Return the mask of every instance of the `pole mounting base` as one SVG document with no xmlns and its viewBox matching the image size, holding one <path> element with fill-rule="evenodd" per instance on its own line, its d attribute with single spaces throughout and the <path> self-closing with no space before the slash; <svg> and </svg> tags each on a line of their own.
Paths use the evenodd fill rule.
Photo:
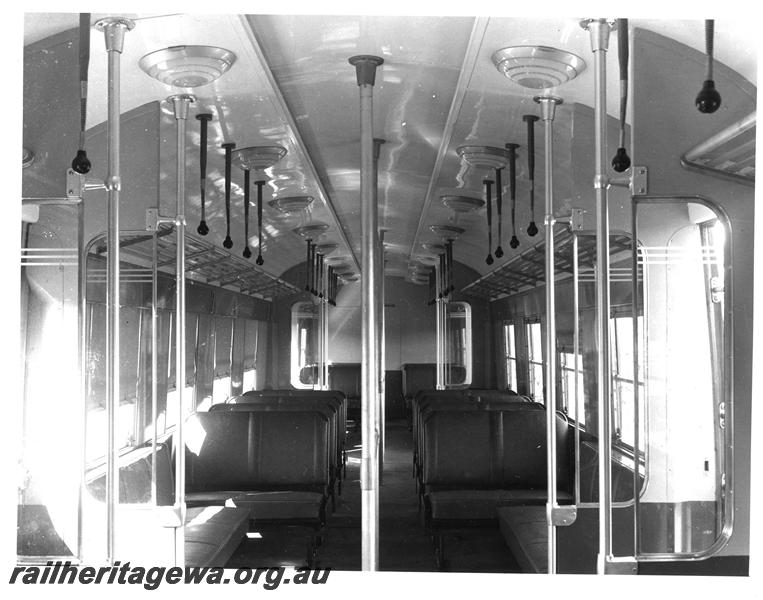
<svg viewBox="0 0 763 600">
<path fill-rule="evenodd" d="M 349 63 L 356 67 L 357 86 L 368 85 L 375 85 L 376 68 L 383 64 L 384 60 L 380 57 L 372 55 L 357 55 L 349 58 Z"/>
</svg>

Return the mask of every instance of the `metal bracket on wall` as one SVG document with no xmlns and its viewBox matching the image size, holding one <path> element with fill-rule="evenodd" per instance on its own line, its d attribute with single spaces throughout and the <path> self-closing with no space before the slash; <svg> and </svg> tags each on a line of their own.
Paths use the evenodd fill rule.
<svg viewBox="0 0 763 600">
<path fill-rule="evenodd" d="M 648 169 L 644 166 L 633 166 L 629 175 L 622 177 L 612 177 L 608 179 L 609 186 L 625 187 L 629 188 L 632 196 L 640 196 L 647 195 L 648 191 Z"/>
<path fill-rule="evenodd" d="M 599 569 L 599 573 L 621 575 L 636 575 L 638 572 L 638 563 L 634 557 L 619 557 L 609 556 L 603 562 L 603 570 Z M 599 558 L 601 561 L 601 556 Z"/>
<path fill-rule="evenodd" d="M 565 505 L 561 506 L 557 505 L 547 509 L 547 517 L 549 521 L 549 524 L 557 527 L 564 526 L 570 526 L 576 521 L 577 515 L 577 507 L 574 505 Z"/>
<path fill-rule="evenodd" d="M 176 219 L 171 217 L 165 217 L 161 216 L 158 208 L 150 208 L 146 210 L 146 231 L 159 231 L 161 225 L 169 224 L 174 226 Z"/>
</svg>

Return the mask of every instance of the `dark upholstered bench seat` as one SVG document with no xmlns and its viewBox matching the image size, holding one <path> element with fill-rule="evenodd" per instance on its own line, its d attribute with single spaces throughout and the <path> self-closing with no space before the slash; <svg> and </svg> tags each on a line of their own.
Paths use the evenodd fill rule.
<svg viewBox="0 0 763 600">
<path fill-rule="evenodd" d="M 498 520 L 501 533 L 523 572 L 534 573 L 546 573 L 548 569 L 548 537 L 545 506 L 522 506 L 520 507 L 501 507 L 497 509 Z"/>
<path fill-rule="evenodd" d="M 284 520 L 307 520 L 314 521 L 319 515 L 325 503 L 325 497 L 320 493 L 305 491 L 268 491 L 243 493 L 239 491 L 225 491 L 221 492 L 204 492 L 188 494 L 186 498 L 188 507 L 231 507 L 247 509 L 250 519 L 257 521 Z"/>
<path fill-rule="evenodd" d="M 188 508 L 186 512 L 185 543 L 186 566 L 200 566 L 223 567 L 232 555 L 246 534 L 249 523 L 249 511 L 244 508 L 206 507 Z"/>
<path fill-rule="evenodd" d="M 525 506 L 529 504 L 544 505 L 547 500 L 546 490 L 512 490 L 488 489 L 486 490 L 451 490 L 432 492 L 426 496 L 429 505 L 431 518 L 438 521 L 454 519 L 461 520 L 484 520 L 496 518 L 496 507 L 515 505 Z M 572 496 L 568 492 L 560 491 L 557 493 L 559 501 L 572 500 Z"/>
</svg>

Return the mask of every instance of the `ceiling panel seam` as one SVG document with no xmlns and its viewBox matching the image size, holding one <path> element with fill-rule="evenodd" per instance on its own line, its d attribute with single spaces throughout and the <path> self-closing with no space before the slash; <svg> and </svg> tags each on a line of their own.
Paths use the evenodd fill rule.
<svg viewBox="0 0 763 600">
<path fill-rule="evenodd" d="M 293 138 L 294 143 L 299 147 L 303 154 L 308 172 L 313 179 L 321 197 L 330 214 L 342 242 L 348 250 L 356 269 L 360 273 L 360 265 L 353 248 L 350 244 L 341 221 L 329 196 L 319 176 L 294 119 L 275 78 L 252 26 L 244 14 L 240 18 L 249 38 L 258 60 L 263 68 L 264 75 L 273 91 L 274 96 Z"/>
<path fill-rule="evenodd" d="M 416 232 L 414 236 L 409 254 L 409 262 L 413 257 L 421 233 L 425 226 L 426 217 L 430 207 L 445 157 L 449 148 L 454 128 L 457 121 L 472 77 L 490 18 L 484 17 L 476 17 L 472 29 L 449 112 L 443 130 L 443 134 L 422 207 Z"/>
</svg>

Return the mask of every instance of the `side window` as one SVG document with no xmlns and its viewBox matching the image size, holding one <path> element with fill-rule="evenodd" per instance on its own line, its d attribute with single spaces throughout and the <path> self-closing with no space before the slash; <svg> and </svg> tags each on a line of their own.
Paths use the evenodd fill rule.
<svg viewBox="0 0 763 600">
<path fill-rule="evenodd" d="M 582 354 L 575 355 L 572 348 L 561 348 L 560 356 L 562 398 L 562 406 L 569 418 L 577 421 L 581 426 L 585 426 L 584 377 L 582 359 Z"/>
<path fill-rule="evenodd" d="M 526 322 L 527 343 L 529 372 L 529 395 L 537 402 L 545 403 L 544 392 L 544 367 L 542 343 L 542 336 L 541 323 L 536 320 Z"/>
<path fill-rule="evenodd" d="M 635 440 L 634 424 L 635 412 L 633 338 L 633 316 L 616 316 L 610 319 L 610 327 L 613 407 L 614 413 L 614 431 L 615 439 L 629 448 L 633 448 Z M 638 387 L 641 411 L 643 411 L 645 388 L 642 358 L 639 362 L 638 371 Z M 639 349 L 643 349 L 643 316 L 638 316 L 637 321 Z M 640 421 L 641 426 L 640 439 L 644 440 L 643 415 Z"/>
<path fill-rule="evenodd" d="M 446 386 L 461 386 L 470 385 L 472 381 L 472 331 L 471 306 L 465 302 L 447 302 L 447 318 L 446 329 L 447 333 L 446 358 Z"/>
<path fill-rule="evenodd" d="M 517 370 L 516 366 L 517 362 L 515 336 L 515 325 L 512 323 L 503 323 L 503 329 L 504 347 L 506 370 L 506 384 L 509 389 L 517 392 Z"/>
<path fill-rule="evenodd" d="M 291 315 L 291 357 L 290 380 L 292 386 L 298 389 L 312 389 L 319 383 L 318 362 L 319 351 L 318 344 L 318 335 L 319 317 L 317 307 L 311 302 L 297 302 L 292 306 Z"/>
</svg>

